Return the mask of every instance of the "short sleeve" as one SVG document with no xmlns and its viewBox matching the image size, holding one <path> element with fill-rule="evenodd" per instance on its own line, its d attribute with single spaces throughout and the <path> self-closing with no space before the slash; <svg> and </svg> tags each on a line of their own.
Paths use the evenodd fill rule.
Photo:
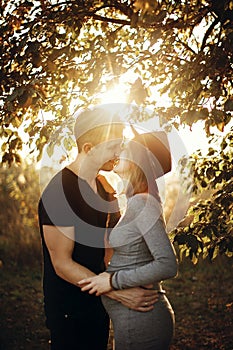
<svg viewBox="0 0 233 350">
<path fill-rule="evenodd" d="M 75 214 L 72 209 L 69 203 L 69 199 L 66 196 L 61 181 L 56 181 L 55 183 L 48 185 L 41 197 L 39 204 L 39 216 L 40 224 L 43 225 L 64 226 L 68 227 L 69 226 L 74 226 L 75 220 Z"/>
</svg>

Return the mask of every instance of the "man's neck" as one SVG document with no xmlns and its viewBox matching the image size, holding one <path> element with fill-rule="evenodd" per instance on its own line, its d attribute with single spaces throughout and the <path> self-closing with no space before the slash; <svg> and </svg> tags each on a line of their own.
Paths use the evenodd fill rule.
<svg viewBox="0 0 233 350">
<path fill-rule="evenodd" d="M 87 182 L 93 190 L 93 191 L 97 193 L 96 178 L 98 174 L 98 170 L 90 166 L 93 164 L 87 164 L 87 162 L 85 160 L 85 156 L 82 156 L 80 153 L 74 161 L 75 162 L 70 163 L 67 167 L 69 169 L 75 174 Z"/>
</svg>

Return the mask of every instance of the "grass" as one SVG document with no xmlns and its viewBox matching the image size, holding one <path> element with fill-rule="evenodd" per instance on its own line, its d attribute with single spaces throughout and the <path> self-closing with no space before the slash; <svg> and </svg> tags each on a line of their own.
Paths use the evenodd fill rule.
<svg viewBox="0 0 233 350">
<path fill-rule="evenodd" d="M 233 259 L 220 257 L 212 263 L 201 261 L 194 267 L 188 260 L 181 264 L 179 275 L 176 279 L 168 281 L 164 284 L 176 315 L 176 331 L 171 350 L 192 350 L 196 349 L 227 350 L 233 350 L 233 292 L 232 275 Z M 0 270 L 0 276 L 1 280 L 0 291 L 1 302 L 0 307 L 0 330 L 1 350 L 49 350 L 49 334 L 44 324 L 43 300 L 41 280 L 41 263 L 37 260 L 32 264 L 19 264 L 4 260 Z M 111 350 L 111 344 L 108 349 Z"/>
<path fill-rule="evenodd" d="M 5 266 L 3 265 L 0 272 L 1 284 L 0 291 L 1 299 L 0 314 L 1 312 L 0 329 L 1 350 L 21 350 L 42 350 L 49 349 L 48 343 L 49 335 L 45 327 L 44 323 L 43 302 L 41 280 L 41 275 L 39 267 L 35 268 L 24 267 L 20 268 L 15 266 Z"/>
<path fill-rule="evenodd" d="M 233 259 L 223 257 L 219 257 L 212 263 L 205 261 L 200 261 L 195 267 L 191 262 L 187 261 L 181 265 L 179 276 L 175 279 L 167 282 L 167 290 L 176 315 L 176 332 L 172 348 L 172 350 L 176 350 L 180 349 L 185 350 L 205 349 L 218 350 L 233 350 L 233 292 L 232 275 Z"/>
</svg>

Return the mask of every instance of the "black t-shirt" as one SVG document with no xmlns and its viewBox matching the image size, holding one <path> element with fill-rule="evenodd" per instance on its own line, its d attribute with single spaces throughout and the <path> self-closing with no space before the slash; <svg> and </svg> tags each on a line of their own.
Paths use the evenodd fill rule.
<svg viewBox="0 0 233 350">
<path fill-rule="evenodd" d="M 97 274 L 103 272 L 105 268 L 104 263 L 104 237 L 108 212 L 119 211 L 115 201 L 112 201 L 111 195 L 105 191 L 101 183 L 97 179 L 97 185 L 98 195 L 93 191 L 86 181 L 80 178 L 67 168 L 65 168 L 55 175 L 45 189 L 41 197 L 38 210 L 40 229 L 42 240 L 44 263 L 43 284 L 44 292 L 45 310 L 47 317 L 55 317 L 61 314 L 69 314 L 74 316 L 84 312 L 93 311 L 96 306 L 99 302 L 99 298 L 84 292 L 81 292 L 80 288 L 62 279 L 56 274 L 51 261 L 49 253 L 44 240 L 43 225 L 64 226 L 74 226 L 75 230 L 75 242 L 72 257 L 74 261 L 86 267 Z"/>
</svg>

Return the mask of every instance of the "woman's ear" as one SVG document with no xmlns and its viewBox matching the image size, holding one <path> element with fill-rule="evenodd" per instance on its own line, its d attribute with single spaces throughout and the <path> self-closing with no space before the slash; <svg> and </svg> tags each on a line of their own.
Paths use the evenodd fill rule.
<svg viewBox="0 0 233 350">
<path fill-rule="evenodd" d="M 87 154 L 88 154 L 93 147 L 92 143 L 84 143 L 82 147 L 82 151 Z"/>
</svg>

